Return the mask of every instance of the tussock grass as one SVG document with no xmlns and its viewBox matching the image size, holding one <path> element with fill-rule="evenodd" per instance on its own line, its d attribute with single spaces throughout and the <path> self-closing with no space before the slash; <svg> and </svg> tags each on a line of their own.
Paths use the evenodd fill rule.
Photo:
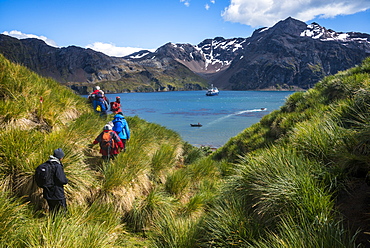
<svg viewBox="0 0 370 248">
<path fill-rule="evenodd" d="M 154 231 L 154 235 L 150 238 L 153 242 L 153 247 L 164 248 L 182 248 L 197 247 L 197 241 L 196 239 L 200 230 L 197 228 L 198 222 L 197 220 L 187 218 L 175 217 L 171 215 L 167 215 L 155 224 Z"/>
<path fill-rule="evenodd" d="M 9 196 L 8 192 L 2 191 L 0 194 L 0 221 L 1 225 L 0 230 L 0 241 L 1 247 L 21 247 L 22 245 L 18 238 L 19 231 L 22 227 L 30 225 L 29 219 L 31 215 L 26 206 L 26 205 L 19 200 Z"/>
<path fill-rule="evenodd" d="M 326 185 L 315 176 L 321 174 L 323 169 L 321 165 L 313 160 L 311 161 L 289 147 L 272 147 L 268 149 L 259 151 L 244 157 L 243 162 L 238 166 L 237 173 L 228 184 L 220 198 L 210 210 L 202 224 L 205 234 L 201 239 L 203 244 L 213 245 L 217 247 L 227 247 L 231 246 L 246 247 L 254 246 L 259 247 L 273 247 L 263 240 L 270 236 L 269 232 L 273 232 L 277 236 L 275 241 L 288 238 L 294 233 L 297 226 L 306 229 L 315 227 L 315 231 L 317 235 L 330 232 L 337 240 L 332 243 L 345 244 L 351 243 L 349 236 L 340 236 L 345 232 L 333 212 L 334 205 L 331 193 L 326 190 Z M 325 242 L 329 244 L 330 238 L 324 237 L 319 241 L 312 237 L 312 232 L 296 232 L 296 239 L 299 233 L 301 240 L 311 241 L 310 245 L 302 247 L 315 247 L 316 242 Z M 292 220 L 283 232 L 278 234 L 278 229 L 283 225 L 287 219 Z M 300 247 L 298 243 L 291 247 Z M 318 247 L 331 247 L 320 245 Z"/>
<path fill-rule="evenodd" d="M 122 231 L 122 226 L 116 221 L 108 221 L 113 218 L 113 219 L 117 220 L 117 216 L 114 216 L 115 212 L 110 208 L 103 208 L 106 206 L 99 206 L 99 212 L 95 211 L 87 210 L 83 208 L 77 209 L 71 209 L 69 214 L 66 215 L 62 213 L 54 215 L 50 215 L 43 219 L 36 225 L 29 227 L 27 232 L 22 233 L 22 238 L 26 247 L 98 247 L 115 247 L 115 243 L 118 237 L 117 233 Z"/>
<path fill-rule="evenodd" d="M 369 86 L 370 59 L 364 61 L 362 65 L 326 78 L 309 91 L 292 94 L 282 108 L 264 117 L 257 123 L 230 140 L 225 146 L 209 156 L 206 150 L 193 147 L 182 141 L 178 134 L 159 125 L 147 122 L 137 117 L 126 117 L 132 133 L 125 152 L 118 155 L 116 159 L 106 162 L 100 160 L 99 148 L 89 146 L 112 116 L 102 118 L 95 114 L 85 100 L 52 80 L 40 77 L 21 66 L 12 64 L 0 55 L 0 127 L 3 131 L 0 135 L 0 216 L 1 220 L 0 237 L 1 244 L 7 247 L 132 247 L 136 246 L 163 247 L 356 247 L 356 234 L 347 231 L 335 206 L 336 194 L 351 176 L 363 178 L 370 169 L 369 120 L 370 95 Z M 52 216 L 39 209 L 46 204 L 33 180 L 34 169 L 59 147 L 65 151 L 65 171 L 70 181 L 65 188 L 68 202 L 68 213 Z"/>
<path fill-rule="evenodd" d="M 166 179 L 165 188 L 166 192 L 167 192 L 175 197 L 180 197 L 187 192 L 186 190 L 188 186 L 190 183 L 190 179 L 191 179 L 186 170 L 177 170 L 170 174 L 168 175 Z"/>
<path fill-rule="evenodd" d="M 252 207 L 261 215 L 267 214 L 269 218 L 282 214 L 286 211 L 294 211 L 303 206 L 308 208 L 310 212 L 317 211 L 321 214 L 325 212 L 327 216 L 331 205 L 330 195 L 326 193 L 322 185 L 315 181 L 313 175 L 321 173 L 321 164 L 309 160 L 291 149 L 282 147 L 273 147 L 268 150 L 259 152 L 258 156 L 247 157 L 240 169 L 240 174 L 232 185 L 234 188 L 238 188 L 238 197 L 249 199 L 253 198 Z M 317 213 L 312 213 L 312 218 L 316 217 Z"/>
<path fill-rule="evenodd" d="M 189 172 L 190 176 L 192 179 L 193 183 L 202 181 L 202 179 L 210 177 L 212 178 L 216 178 L 219 176 L 220 172 L 218 167 L 218 163 L 213 160 L 206 157 L 206 158 L 198 160 L 192 164 L 187 167 L 187 169 Z"/>
<path fill-rule="evenodd" d="M 200 148 L 195 147 L 191 145 L 187 142 L 185 142 L 183 146 L 183 148 L 182 155 L 184 160 L 184 164 L 190 164 L 203 157 L 204 157 L 204 154 Z"/>
<path fill-rule="evenodd" d="M 161 173 L 166 171 L 166 169 L 168 169 L 172 168 L 175 164 L 176 160 L 175 151 L 176 148 L 168 144 L 164 144 L 154 153 L 151 160 L 152 174 L 161 181 L 160 179 L 161 175 Z"/>
<path fill-rule="evenodd" d="M 88 112 L 92 110 L 85 110 L 85 103 L 84 99 L 78 97 L 55 81 L 50 79 L 40 77 L 35 73 L 31 72 L 26 68 L 22 66 L 13 64 L 0 55 L 0 102 L 0 115 L 3 121 L 2 122 L 15 124 L 17 119 L 23 118 L 31 122 L 35 122 L 40 129 L 49 131 L 52 128 L 58 128 L 70 120 L 72 120 L 79 116 L 83 110 Z M 43 100 L 42 104 L 40 101 L 40 96 Z"/>
<path fill-rule="evenodd" d="M 202 220 L 200 228 L 202 234 L 198 238 L 201 247 L 253 247 L 254 240 L 258 238 L 262 238 L 264 233 L 264 227 L 262 223 L 258 221 L 258 216 L 251 211 L 251 208 L 245 207 L 249 205 L 244 199 L 234 197 L 226 200 L 220 200 L 215 203 L 210 210 L 210 211 Z"/>
<path fill-rule="evenodd" d="M 355 240 L 344 228 L 340 222 L 335 222 L 319 220 L 319 219 L 314 223 L 306 221 L 303 217 L 301 222 L 297 226 L 297 222 L 290 216 L 284 216 L 279 224 L 277 233 L 273 232 L 268 234 L 266 240 L 257 243 L 255 247 L 265 248 L 269 247 L 272 248 L 279 247 L 277 248 L 290 247 L 296 248 L 305 247 L 342 247 L 340 248 L 357 247 Z"/>
<path fill-rule="evenodd" d="M 343 226 L 340 215 L 336 213 L 334 201 L 337 192 L 346 186 L 346 182 L 353 176 L 365 179 L 366 172 L 370 170 L 370 164 L 365 154 L 369 154 L 368 137 L 368 118 L 370 98 L 369 83 L 370 60 L 366 59 L 361 66 L 327 77 L 310 90 L 293 94 L 287 100 L 286 104 L 279 111 L 275 111 L 231 140 L 219 151 L 214 154 L 213 159 L 227 158 L 229 161 L 238 163 L 235 176 L 231 176 L 221 200 L 216 202 L 202 224 L 206 232 L 201 244 L 229 247 L 231 243 L 225 243 L 226 236 L 215 236 L 220 233 L 240 233 L 238 229 L 217 216 L 216 209 L 231 205 L 238 206 L 237 202 L 242 202 L 243 207 L 247 212 L 241 213 L 244 217 L 249 216 L 249 225 L 254 227 L 251 236 L 236 236 L 233 240 L 244 240 L 239 246 L 268 247 L 355 247 L 355 233 L 349 233 Z M 261 135 L 259 144 L 252 138 L 254 134 Z M 235 216 L 233 221 L 237 222 L 239 216 Z"/>
<path fill-rule="evenodd" d="M 345 129 L 339 126 L 337 122 L 328 118 L 322 117 L 320 118 L 315 118 L 311 121 L 303 122 L 297 124 L 293 134 L 291 136 L 290 140 L 293 146 L 303 153 L 316 159 L 328 163 L 333 162 L 336 157 L 340 157 L 341 154 L 346 152 L 346 148 L 344 139 L 347 135 L 348 131 Z"/>
<path fill-rule="evenodd" d="M 131 211 L 129 211 L 125 217 L 125 219 L 130 227 L 135 231 L 143 231 L 147 230 L 158 222 L 162 219 L 174 214 L 176 205 L 174 204 L 173 200 L 157 189 L 153 189 L 148 195 L 140 200 L 136 201 L 135 205 Z"/>
</svg>

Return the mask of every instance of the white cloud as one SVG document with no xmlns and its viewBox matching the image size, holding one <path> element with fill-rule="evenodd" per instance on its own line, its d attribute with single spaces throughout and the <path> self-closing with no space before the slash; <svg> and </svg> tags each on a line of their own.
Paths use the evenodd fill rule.
<svg viewBox="0 0 370 248">
<path fill-rule="evenodd" d="M 190 6 L 190 0 L 180 0 L 180 2 L 184 3 L 185 6 L 188 7 Z"/>
<path fill-rule="evenodd" d="M 252 26 L 252 27 L 267 26 L 271 26 L 277 22 L 288 17 L 292 17 L 305 22 L 317 18 L 331 18 L 340 15 L 347 15 L 352 14 L 370 9 L 370 0 L 364 0 L 301 0 L 297 1 L 285 0 L 231 0 L 230 4 L 222 14 L 223 18 L 227 21 L 236 22 Z"/>
<path fill-rule="evenodd" d="M 209 4 L 206 4 L 205 7 L 206 10 L 209 10 L 210 6 Z"/>
<path fill-rule="evenodd" d="M 211 0 L 210 2 L 214 4 L 215 4 L 215 0 Z"/>
<path fill-rule="evenodd" d="M 100 42 L 95 42 L 95 43 L 87 45 L 86 48 L 90 48 L 96 51 L 98 51 L 107 54 L 105 55 L 121 57 L 143 50 L 155 51 L 155 49 L 145 49 L 141 48 L 125 47 L 118 47 L 113 44 L 104 43 Z M 47 44 L 54 47 L 58 47 L 55 41 L 52 40 L 44 36 L 40 36 L 32 34 L 26 34 L 21 32 L 21 31 L 14 30 L 9 32 L 5 31 L 1 34 L 3 34 L 19 39 L 34 38 L 42 40 Z"/>
<path fill-rule="evenodd" d="M 34 38 L 42 40 L 47 44 L 54 47 L 58 47 L 58 46 L 55 41 L 52 40 L 44 36 L 40 36 L 32 34 L 26 34 L 16 30 L 13 30 L 9 32 L 8 31 L 4 31 L 2 34 L 3 34 L 19 39 Z"/>
<path fill-rule="evenodd" d="M 87 45 L 86 48 L 90 48 L 96 51 L 98 51 L 110 56 L 122 57 L 133 53 L 142 50 L 146 50 L 153 51 L 156 49 L 145 49 L 141 48 L 125 47 L 118 47 L 113 44 L 108 43 L 96 42 L 95 43 Z"/>
</svg>

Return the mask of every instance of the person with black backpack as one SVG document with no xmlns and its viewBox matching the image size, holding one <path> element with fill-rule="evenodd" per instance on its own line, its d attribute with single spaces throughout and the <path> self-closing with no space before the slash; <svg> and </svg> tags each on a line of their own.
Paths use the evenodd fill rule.
<svg viewBox="0 0 370 248">
<path fill-rule="evenodd" d="M 36 168 L 35 177 L 36 184 L 43 189 L 43 196 L 46 200 L 48 204 L 50 212 L 55 212 L 61 210 L 67 211 L 67 207 L 66 200 L 64 192 L 64 186 L 69 182 L 64 172 L 62 161 L 64 157 L 63 149 L 59 148 L 54 151 L 53 155 L 50 155 L 49 160 L 44 163 L 40 165 Z"/>
<path fill-rule="evenodd" d="M 108 160 L 112 158 L 113 159 L 119 154 L 121 149 L 123 149 L 123 144 L 121 140 L 115 131 L 112 130 L 112 126 L 108 124 L 104 126 L 102 134 L 101 132 L 94 141 L 93 144 L 94 145 L 99 143 L 100 147 L 100 153 L 102 154 L 102 158 Z"/>
</svg>

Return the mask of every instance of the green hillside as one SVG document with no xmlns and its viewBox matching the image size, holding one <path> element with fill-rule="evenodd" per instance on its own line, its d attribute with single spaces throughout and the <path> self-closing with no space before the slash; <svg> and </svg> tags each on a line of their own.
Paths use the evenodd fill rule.
<svg viewBox="0 0 370 248">
<path fill-rule="evenodd" d="M 205 205 L 217 192 L 218 184 L 218 162 L 212 161 L 190 163 L 205 156 L 205 152 L 182 141 L 177 133 L 156 124 L 149 123 L 137 117 L 126 117 L 132 133 L 126 152 L 121 154 L 112 162 L 106 163 L 101 160 L 98 146 L 91 147 L 91 144 L 102 128 L 113 117 L 102 118 L 93 112 L 91 107 L 84 98 L 76 95 L 53 80 L 40 77 L 24 67 L 11 63 L 0 55 L 0 124 L 2 130 L 0 134 L 0 221 L 3 225 L 0 229 L 0 247 L 153 247 L 153 237 L 148 237 L 147 232 L 152 232 L 157 220 L 182 216 L 199 216 L 204 211 Z M 42 190 L 37 187 L 33 178 L 35 168 L 52 154 L 53 150 L 60 147 L 65 151 L 64 167 L 69 183 L 65 188 L 69 213 L 53 218 L 48 214 L 46 202 L 42 198 Z"/>
<path fill-rule="evenodd" d="M 356 214 L 345 206 L 358 202 L 347 196 L 355 186 L 361 186 L 359 197 L 365 197 L 368 190 L 365 179 L 369 166 L 369 149 L 370 59 L 364 61 L 362 65 L 326 78 L 310 90 L 293 94 L 280 109 L 264 117 L 260 122 L 245 130 L 211 155 L 182 141 L 177 133 L 156 124 L 149 123 L 137 117 L 126 117 L 132 133 L 126 152 L 119 155 L 116 160 L 107 163 L 101 160 L 98 147 L 90 145 L 112 115 L 105 119 L 96 115 L 86 101 L 55 81 L 41 77 L 19 65 L 13 64 L 0 55 L 0 193 L 0 247 L 249 247 L 355 247 L 366 240 L 369 225 L 366 215 L 370 211 L 365 203 Z M 70 183 L 65 187 L 69 212 L 65 215 L 49 216 L 40 189 L 35 185 L 33 174 L 37 165 L 45 161 L 55 148 L 59 147 L 65 151 L 65 171 Z M 360 221 L 349 220 L 348 215 Z"/>
<path fill-rule="evenodd" d="M 242 217 L 238 215 L 231 220 L 217 222 L 211 219 L 214 228 L 210 229 L 208 239 L 215 239 L 224 246 L 227 234 L 234 236 L 233 241 L 240 240 L 254 247 L 354 247 L 352 237 L 358 230 L 356 243 L 367 244 L 363 247 L 369 247 L 370 222 L 368 216 L 370 211 L 368 198 L 370 191 L 368 174 L 370 167 L 370 57 L 359 66 L 325 78 L 313 88 L 305 92 L 297 92 L 291 95 L 280 109 L 262 118 L 260 122 L 250 127 L 231 139 L 212 156 L 217 160 L 223 159 L 231 163 L 236 163 L 235 173 L 227 184 L 227 188 L 223 194 L 230 196 L 220 200 L 213 215 L 223 211 L 238 214 L 243 210 Z M 244 227 L 235 230 L 237 222 Z M 251 226 L 243 226 L 242 222 L 248 222 Z M 235 232 L 244 233 L 241 235 L 232 235 Z"/>
</svg>

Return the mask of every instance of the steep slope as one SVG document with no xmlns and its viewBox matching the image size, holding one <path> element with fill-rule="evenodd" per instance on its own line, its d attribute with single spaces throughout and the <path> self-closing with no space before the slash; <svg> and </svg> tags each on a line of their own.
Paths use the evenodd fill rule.
<svg viewBox="0 0 370 248">
<path fill-rule="evenodd" d="M 63 247 L 67 248 L 84 247 L 154 247 L 149 242 L 147 236 L 143 237 L 141 231 L 152 229 L 154 224 L 179 211 L 179 203 L 188 197 L 197 193 L 196 185 L 191 185 L 191 181 L 200 181 L 199 177 L 193 180 L 189 177 L 185 180 L 187 189 L 174 200 L 176 191 L 169 192 L 173 188 L 164 186 L 167 179 L 174 171 L 187 169 L 183 164 L 183 142 L 179 134 L 162 126 L 147 122 L 137 117 L 126 117 L 130 127 L 132 136 L 125 152 L 120 153 L 114 161 L 103 161 L 99 152 L 99 146 L 90 146 L 104 126 L 113 116 L 102 117 L 95 113 L 86 99 L 77 95 L 68 88 L 49 78 L 44 78 L 24 67 L 11 62 L 0 55 L 0 181 L 0 221 L 2 225 L 0 237 L 2 247 Z M 63 167 L 69 181 L 65 188 L 68 210 L 68 214 L 53 215 L 48 212 L 47 205 L 42 196 L 42 189 L 36 186 L 33 176 L 36 166 L 46 161 L 55 149 L 61 147 L 64 152 Z M 192 159 L 200 156 L 193 153 Z M 189 144 L 187 151 L 193 151 Z M 184 171 L 185 175 L 190 175 L 189 171 Z"/>
<path fill-rule="evenodd" d="M 297 163 L 298 168 L 302 168 L 311 163 L 317 164 L 316 172 L 308 171 L 308 178 L 313 178 L 328 191 L 335 203 L 333 210 L 341 213 L 339 219 L 344 218 L 344 226 L 353 235 L 358 231 L 357 243 L 370 248 L 368 235 L 370 224 L 368 214 L 370 210 L 368 196 L 370 189 L 370 181 L 369 177 L 370 165 L 369 157 L 370 151 L 369 147 L 370 77 L 370 58 L 367 58 L 361 65 L 325 78 L 306 92 L 298 92 L 291 95 L 280 109 L 269 114 L 262 118 L 260 122 L 250 127 L 231 139 L 213 155 L 216 160 L 227 160 L 234 163 L 243 164 L 237 168 L 246 171 L 240 183 L 251 180 L 246 187 L 236 184 L 234 194 L 241 194 L 237 190 L 248 189 L 245 194 L 254 194 L 259 191 L 259 196 L 253 195 L 251 199 L 259 199 L 255 205 L 272 204 L 267 208 L 280 209 L 273 204 L 279 205 L 279 199 L 274 199 L 278 194 L 275 189 L 285 192 L 290 191 L 279 187 L 283 179 L 279 177 L 272 179 L 281 172 L 276 165 L 282 166 Z M 294 157 L 289 157 L 291 152 L 295 153 Z M 250 168 L 254 162 L 257 168 Z M 253 173 L 259 173 L 256 179 Z M 283 158 L 273 158 L 282 155 Z M 301 162 L 298 157 L 304 158 Z M 270 173 L 265 177 L 265 173 Z"/>
</svg>

